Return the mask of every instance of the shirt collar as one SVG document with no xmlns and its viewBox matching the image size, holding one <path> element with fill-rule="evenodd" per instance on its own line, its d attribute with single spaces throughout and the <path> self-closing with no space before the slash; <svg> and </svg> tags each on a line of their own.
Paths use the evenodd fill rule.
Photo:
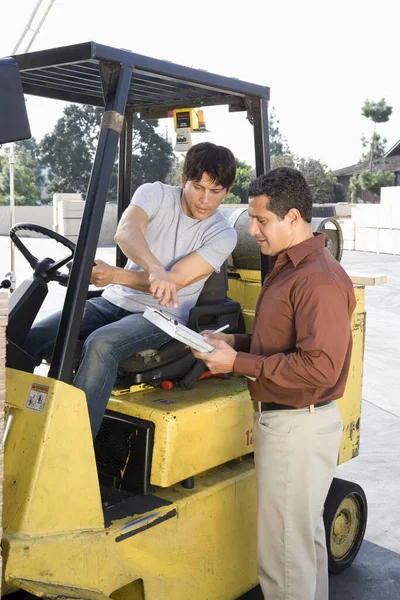
<svg viewBox="0 0 400 600">
<path fill-rule="evenodd" d="M 289 248 L 280 254 L 278 255 L 277 259 L 279 259 L 287 256 L 291 261 L 295 267 L 305 258 L 314 251 L 320 248 L 325 247 L 325 234 L 319 233 L 314 233 L 312 238 L 310 238 L 296 245 Z"/>
</svg>

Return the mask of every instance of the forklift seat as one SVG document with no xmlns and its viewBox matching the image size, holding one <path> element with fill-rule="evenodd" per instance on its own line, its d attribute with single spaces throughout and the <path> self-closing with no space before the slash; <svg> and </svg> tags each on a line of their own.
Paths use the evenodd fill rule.
<svg viewBox="0 0 400 600">
<path fill-rule="evenodd" d="M 126 389 L 139 384 L 146 384 L 159 385 L 166 380 L 174 382 L 178 386 L 188 389 L 199 379 L 206 369 L 204 362 L 195 358 L 190 350 L 182 342 L 172 339 L 159 348 L 138 353 L 120 362 L 115 386 L 116 390 Z M 228 282 L 228 264 L 226 260 L 219 273 L 215 272 L 207 279 L 195 307 L 191 310 L 187 326 L 197 332 L 207 329 L 216 329 L 224 325 L 229 325 L 228 333 L 235 333 L 244 332 L 244 324 L 240 304 L 227 298 Z"/>
</svg>

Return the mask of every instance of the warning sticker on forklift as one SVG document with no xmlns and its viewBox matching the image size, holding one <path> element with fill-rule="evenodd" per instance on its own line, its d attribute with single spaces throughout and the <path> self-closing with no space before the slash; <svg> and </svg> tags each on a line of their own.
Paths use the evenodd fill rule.
<svg viewBox="0 0 400 600">
<path fill-rule="evenodd" d="M 26 403 L 26 408 L 36 411 L 41 412 L 43 411 L 45 404 L 49 391 L 49 386 L 41 385 L 43 384 L 33 383 Z"/>
</svg>

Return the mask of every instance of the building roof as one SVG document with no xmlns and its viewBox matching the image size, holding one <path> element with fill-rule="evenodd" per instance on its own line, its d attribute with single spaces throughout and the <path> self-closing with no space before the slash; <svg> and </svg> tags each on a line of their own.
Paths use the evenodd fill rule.
<svg viewBox="0 0 400 600">
<path fill-rule="evenodd" d="M 379 159 L 374 160 L 372 164 L 372 171 L 375 172 L 379 171 L 394 172 L 400 172 L 400 147 L 399 150 L 399 155 L 385 156 Z M 365 171 L 370 171 L 370 165 L 369 161 L 365 161 L 333 171 L 333 174 L 338 177 L 349 176 Z"/>
<path fill-rule="evenodd" d="M 384 158 L 393 156 L 397 156 L 400 155 L 400 140 L 385 153 Z"/>
</svg>

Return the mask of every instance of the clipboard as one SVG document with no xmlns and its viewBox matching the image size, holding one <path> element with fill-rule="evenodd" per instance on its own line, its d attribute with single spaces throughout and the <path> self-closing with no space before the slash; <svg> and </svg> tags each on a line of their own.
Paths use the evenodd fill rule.
<svg viewBox="0 0 400 600">
<path fill-rule="evenodd" d="M 200 352 L 212 352 L 215 347 L 205 341 L 202 335 L 181 324 L 159 310 L 151 307 L 146 307 L 143 316 L 148 320 L 175 339 L 192 348 Z"/>
</svg>

